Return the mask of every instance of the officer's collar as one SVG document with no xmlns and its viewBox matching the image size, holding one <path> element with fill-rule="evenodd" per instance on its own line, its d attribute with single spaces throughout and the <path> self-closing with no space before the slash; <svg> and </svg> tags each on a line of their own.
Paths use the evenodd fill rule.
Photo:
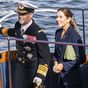
<svg viewBox="0 0 88 88">
<path fill-rule="evenodd" d="M 32 19 L 28 24 L 21 26 L 21 29 L 24 29 L 25 32 L 26 30 L 33 22 Z"/>
</svg>

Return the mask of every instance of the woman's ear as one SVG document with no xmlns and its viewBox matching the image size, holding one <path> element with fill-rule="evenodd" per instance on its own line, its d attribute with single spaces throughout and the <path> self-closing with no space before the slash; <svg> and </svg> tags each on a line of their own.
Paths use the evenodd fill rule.
<svg viewBox="0 0 88 88">
<path fill-rule="evenodd" d="M 68 22 L 70 22 L 72 18 L 70 16 L 68 19 Z"/>
</svg>

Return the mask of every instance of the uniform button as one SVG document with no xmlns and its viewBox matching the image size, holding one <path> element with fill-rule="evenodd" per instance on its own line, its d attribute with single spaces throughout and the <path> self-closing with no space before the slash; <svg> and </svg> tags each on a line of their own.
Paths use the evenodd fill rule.
<svg viewBox="0 0 88 88">
<path fill-rule="evenodd" d="M 21 61 L 21 58 L 19 58 L 19 61 Z"/>
<path fill-rule="evenodd" d="M 25 53 L 24 51 L 23 53 Z"/>
<path fill-rule="evenodd" d="M 25 63 L 23 60 L 22 63 Z"/>
</svg>

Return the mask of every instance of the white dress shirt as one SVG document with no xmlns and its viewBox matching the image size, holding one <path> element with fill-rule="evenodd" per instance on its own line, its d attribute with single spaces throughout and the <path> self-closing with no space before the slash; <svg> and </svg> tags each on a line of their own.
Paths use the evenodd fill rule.
<svg viewBox="0 0 88 88">
<path fill-rule="evenodd" d="M 20 28 L 21 31 L 21 34 L 23 34 L 26 30 L 32 23 L 33 22 L 32 19 L 29 23 L 23 26 L 21 26 L 21 30 Z"/>
</svg>

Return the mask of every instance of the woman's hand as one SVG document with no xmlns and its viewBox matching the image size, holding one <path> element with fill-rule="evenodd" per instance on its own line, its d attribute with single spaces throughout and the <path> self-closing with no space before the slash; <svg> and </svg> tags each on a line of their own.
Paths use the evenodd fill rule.
<svg viewBox="0 0 88 88">
<path fill-rule="evenodd" d="M 53 67 L 53 71 L 56 73 L 60 73 L 63 69 L 63 64 L 61 63 L 57 64 L 59 63 L 56 62 Z"/>
</svg>

